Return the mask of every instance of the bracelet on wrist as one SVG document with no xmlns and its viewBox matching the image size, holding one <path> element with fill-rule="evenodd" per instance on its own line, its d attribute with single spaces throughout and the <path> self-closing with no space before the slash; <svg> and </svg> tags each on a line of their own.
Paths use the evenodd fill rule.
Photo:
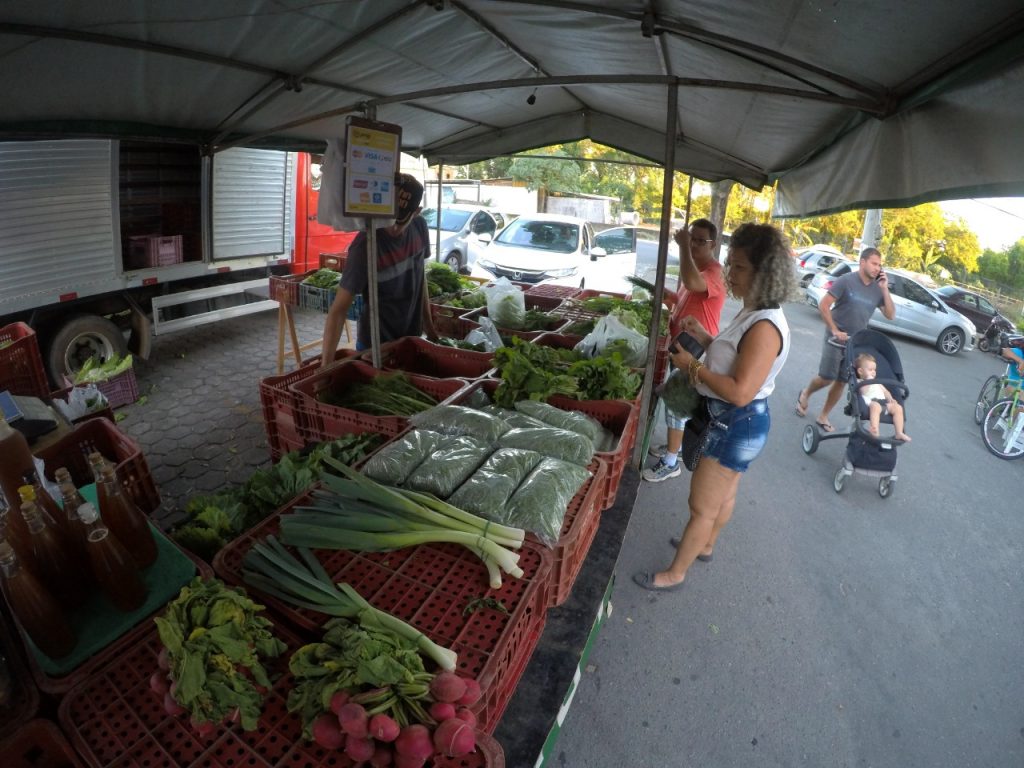
<svg viewBox="0 0 1024 768">
<path fill-rule="evenodd" d="M 699 370 L 704 367 L 703 363 L 696 359 L 692 359 L 689 364 L 688 371 L 691 385 L 696 386 L 699 380 Z"/>
</svg>

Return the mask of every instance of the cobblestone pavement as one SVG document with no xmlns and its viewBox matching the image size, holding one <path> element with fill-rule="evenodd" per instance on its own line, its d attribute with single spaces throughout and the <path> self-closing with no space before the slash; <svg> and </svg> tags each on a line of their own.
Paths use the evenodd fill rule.
<svg viewBox="0 0 1024 768">
<path fill-rule="evenodd" d="M 268 466 L 270 458 L 257 385 L 262 377 L 276 374 L 278 312 L 268 311 L 155 337 L 150 359 L 134 363 L 141 401 L 117 410 L 119 429 L 139 441 L 164 502 L 154 517 L 165 530 L 180 519 L 190 497 L 245 482 L 255 469 Z M 324 315 L 297 310 L 294 314 L 300 345 L 318 340 L 322 332 Z M 316 347 L 306 352 L 305 357 L 319 353 Z M 293 357 L 284 370 L 294 369 Z"/>
</svg>

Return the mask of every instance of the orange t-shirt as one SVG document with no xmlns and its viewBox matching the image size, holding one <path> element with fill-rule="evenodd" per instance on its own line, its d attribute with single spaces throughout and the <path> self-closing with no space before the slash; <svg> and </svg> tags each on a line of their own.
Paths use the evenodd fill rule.
<svg viewBox="0 0 1024 768">
<path fill-rule="evenodd" d="M 722 265 L 716 260 L 712 260 L 700 273 L 705 281 L 707 288 L 706 292 L 692 292 L 683 288 L 678 292 L 676 303 L 673 308 L 670 324 L 670 332 L 673 339 L 682 331 L 681 322 L 684 317 L 693 316 L 699 321 L 712 337 L 718 336 L 720 317 L 726 294 L 722 274 Z"/>
</svg>

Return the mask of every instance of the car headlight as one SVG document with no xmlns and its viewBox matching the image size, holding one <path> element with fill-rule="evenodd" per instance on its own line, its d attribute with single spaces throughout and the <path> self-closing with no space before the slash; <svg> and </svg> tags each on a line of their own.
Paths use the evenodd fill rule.
<svg viewBox="0 0 1024 768">
<path fill-rule="evenodd" d="M 546 270 L 546 274 L 551 277 L 566 277 L 574 275 L 577 271 L 577 267 L 566 267 L 568 268 Z"/>
<path fill-rule="evenodd" d="M 494 270 L 495 266 L 494 262 L 489 260 L 483 259 L 478 260 L 478 265 L 483 268 L 490 270 Z"/>
</svg>

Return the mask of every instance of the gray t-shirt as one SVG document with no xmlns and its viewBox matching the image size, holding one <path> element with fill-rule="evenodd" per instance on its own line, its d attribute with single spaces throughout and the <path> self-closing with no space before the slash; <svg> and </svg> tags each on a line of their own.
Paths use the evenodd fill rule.
<svg viewBox="0 0 1024 768">
<path fill-rule="evenodd" d="M 884 303 L 882 290 L 876 281 L 872 281 L 866 286 L 861 279 L 858 271 L 854 271 L 837 278 L 828 292 L 836 299 L 831 308 L 832 318 L 838 329 L 850 335 L 866 328 L 869 320 L 875 309 Z"/>
</svg>

